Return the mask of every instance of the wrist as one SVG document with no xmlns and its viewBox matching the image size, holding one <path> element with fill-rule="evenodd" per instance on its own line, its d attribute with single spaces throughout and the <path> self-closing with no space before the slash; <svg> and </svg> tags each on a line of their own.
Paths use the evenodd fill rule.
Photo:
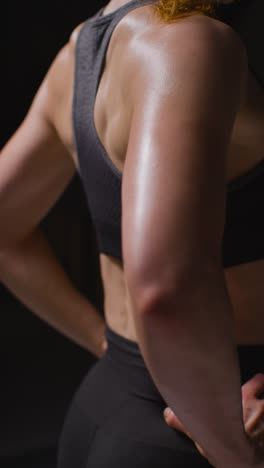
<svg viewBox="0 0 264 468">
<path fill-rule="evenodd" d="M 90 342 L 90 351 L 94 354 L 95 354 L 97 358 L 101 358 L 104 354 L 106 350 L 106 346 L 105 331 L 105 322 L 104 320 L 101 316 L 97 323 L 96 323 L 92 329 L 92 336 Z"/>
<path fill-rule="evenodd" d="M 249 467 L 252 468 L 264 468 L 264 454 L 263 447 L 259 445 L 257 439 L 256 441 L 254 440 L 246 433 L 247 438 L 251 449 L 251 458 Z"/>
<path fill-rule="evenodd" d="M 261 458 L 257 452 L 256 445 L 248 435 L 246 433 L 248 444 L 245 450 L 242 451 L 244 452 L 240 454 L 240 459 L 232 462 L 228 466 L 228 467 L 233 468 L 264 468 L 264 463 L 263 454 L 262 454 Z M 227 466 L 225 462 L 222 466 L 218 468 L 227 468 Z"/>
<path fill-rule="evenodd" d="M 99 339 L 99 342 L 96 347 L 94 353 L 98 359 L 102 358 L 105 353 L 107 348 L 107 344 L 106 340 L 104 336 L 103 335 L 100 341 Z"/>
</svg>

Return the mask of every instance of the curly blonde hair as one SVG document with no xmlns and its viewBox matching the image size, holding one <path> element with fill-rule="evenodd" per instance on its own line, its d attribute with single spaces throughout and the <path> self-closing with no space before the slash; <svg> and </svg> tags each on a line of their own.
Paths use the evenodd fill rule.
<svg viewBox="0 0 264 468">
<path fill-rule="evenodd" d="M 215 6 L 211 0 L 157 0 L 154 6 L 155 12 L 159 18 L 163 20 L 168 23 L 172 22 L 179 19 L 189 16 L 194 13 L 198 13 L 215 18 L 216 12 Z"/>
</svg>

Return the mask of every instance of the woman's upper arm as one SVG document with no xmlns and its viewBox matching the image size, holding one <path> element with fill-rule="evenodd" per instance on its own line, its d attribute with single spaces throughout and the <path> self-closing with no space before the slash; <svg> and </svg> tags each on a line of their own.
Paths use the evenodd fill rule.
<svg viewBox="0 0 264 468">
<path fill-rule="evenodd" d="M 51 95 L 54 91 L 54 82 L 67 55 L 69 46 L 66 46 L 57 56 L 36 95 L 25 119 L 1 152 L 0 159 L 0 249 L 23 240 L 36 226 L 51 208 L 69 183 L 75 172 L 75 167 L 72 159 L 57 133 L 52 121 L 51 100 Z"/>
<path fill-rule="evenodd" d="M 226 182 L 226 157 L 235 118 L 244 91 L 247 71 L 247 59 L 245 50 L 233 31 L 223 24 L 223 28 L 203 27 L 199 22 L 197 27 L 169 33 L 160 48 L 155 50 L 155 60 L 149 62 L 148 68 L 139 78 L 141 84 L 135 83 L 137 90 L 122 185 L 122 241 L 124 264 L 129 287 L 137 292 L 154 292 L 175 290 L 175 279 L 181 278 L 182 273 L 197 267 L 202 268 L 202 262 L 221 262 L 221 244 L 224 227 Z M 155 46 L 159 47 L 159 37 Z"/>
</svg>

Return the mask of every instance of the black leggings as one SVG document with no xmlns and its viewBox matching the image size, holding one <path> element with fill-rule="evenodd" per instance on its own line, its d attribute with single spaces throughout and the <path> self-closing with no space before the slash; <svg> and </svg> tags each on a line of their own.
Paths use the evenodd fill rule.
<svg viewBox="0 0 264 468">
<path fill-rule="evenodd" d="M 106 336 L 108 343 L 108 349 L 103 358 L 96 363 L 84 380 L 75 395 L 66 419 L 60 441 L 58 468 L 207 468 L 211 466 L 198 452 L 193 442 L 185 435 L 167 426 L 163 418 L 163 412 L 166 404 L 155 386 L 142 358 L 138 345 L 133 341 L 126 339 L 114 332 L 107 327 Z M 238 351 L 241 370 L 241 384 L 249 379 L 258 372 L 264 372 L 264 346 L 239 346 Z"/>
</svg>

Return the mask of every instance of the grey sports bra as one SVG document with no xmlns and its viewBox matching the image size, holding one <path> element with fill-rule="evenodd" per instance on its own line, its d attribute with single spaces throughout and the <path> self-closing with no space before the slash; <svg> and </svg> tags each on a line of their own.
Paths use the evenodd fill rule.
<svg viewBox="0 0 264 468">
<path fill-rule="evenodd" d="M 97 134 L 94 121 L 94 105 L 97 90 L 103 68 L 106 51 L 112 34 L 117 24 L 126 14 L 134 9 L 149 3 L 149 1 L 133 0 L 108 15 L 102 16 L 103 8 L 98 11 L 96 15 L 86 21 L 81 30 L 77 43 L 76 52 L 73 115 L 74 132 L 79 166 L 79 173 L 82 180 L 97 237 L 99 251 L 122 260 L 121 233 L 121 192 L 122 174 L 114 165 L 105 150 Z M 227 185 L 227 194 L 226 217 L 222 252 L 223 266 L 227 267 L 259 259 L 264 258 L 264 147 L 263 149 L 263 159 L 253 168 Z M 235 7 L 227 6 L 219 8 L 219 18 L 238 30 L 248 49 L 250 67 L 260 83 L 264 84 L 264 61 L 260 53 L 264 38 L 262 23 L 264 16 L 264 0 L 245 0 Z"/>
</svg>

